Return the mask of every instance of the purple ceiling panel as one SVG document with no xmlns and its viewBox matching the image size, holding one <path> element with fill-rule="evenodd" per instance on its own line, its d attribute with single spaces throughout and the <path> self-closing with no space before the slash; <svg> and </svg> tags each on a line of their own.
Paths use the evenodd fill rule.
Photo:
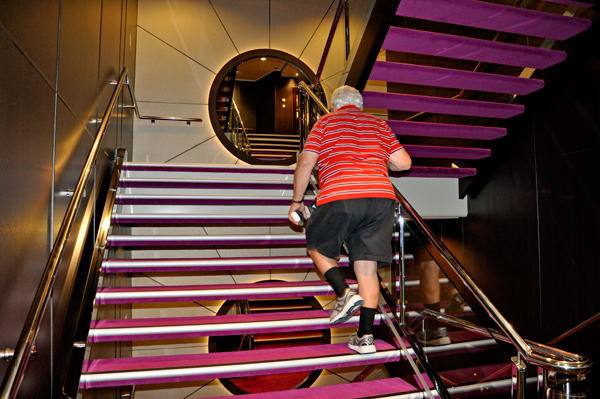
<svg viewBox="0 0 600 399">
<path fill-rule="evenodd" d="M 591 26 L 591 20 L 571 17 L 504 5 L 472 0 L 402 0 L 396 14 L 402 16 L 417 18 L 446 23 L 533 36 L 558 40 L 564 40 L 585 30 Z"/>
<path fill-rule="evenodd" d="M 558 51 L 471 38 L 394 27 L 390 27 L 381 49 L 387 50 L 436 56 L 462 59 L 522 67 L 529 67 L 537 69 L 543 69 L 565 60 L 566 53 Z"/>
<path fill-rule="evenodd" d="M 387 120 L 388 125 L 397 136 L 418 136 L 448 138 L 475 139 L 482 140 L 490 140 L 501 137 L 506 136 L 506 128 L 501 128 L 466 125 L 445 124 L 394 120 Z"/>
<path fill-rule="evenodd" d="M 491 155 L 491 150 L 487 149 L 475 148 L 453 147 L 435 146 L 411 145 L 404 145 L 404 147 L 411 157 L 422 158 L 433 158 L 456 159 L 482 159 Z"/>
<path fill-rule="evenodd" d="M 524 107 L 521 105 L 465 100 L 403 94 L 395 93 L 373 92 L 363 91 L 364 107 L 419 112 L 424 112 L 457 115 L 506 119 L 524 112 Z"/>
<path fill-rule="evenodd" d="M 369 79 L 390 82 L 463 89 L 510 94 L 524 95 L 540 89 L 544 86 L 544 80 L 522 78 L 511 76 L 459 70 L 401 63 L 377 61 L 372 70 Z"/>
</svg>

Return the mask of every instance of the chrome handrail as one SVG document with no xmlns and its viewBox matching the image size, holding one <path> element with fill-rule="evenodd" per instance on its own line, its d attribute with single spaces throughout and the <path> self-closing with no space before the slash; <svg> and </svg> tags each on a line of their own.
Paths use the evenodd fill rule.
<svg viewBox="0 0 600 399">
<path fill-rule="evenodd" d="M 154 126 L 156 120 L 175 121 L 179 121 L 186 122 L 188 127 L 193 122 L 203 122 L 202 118 L 175 117 L 159 116 L 154 116 L 140 115 L 139 110 L 132 85 L 130 79 L 129 75 L 127 72 L 126 82 L 124 83 L 128 88 L 131 98 L 133 104 L 128 106 L 124 106 L 124 108 L 134 108 L 137 119 L 150 120 Z M 111 84 L 117 84 L 117 82 L 111 82 Z"/>
<path fill-rule="evenodd" d="M 298 83 L 298 88 L 304 90 L 323 112 L 325 114 L 330 112 L 328 108 L 323 103 L 312 90 L 308 84 L 302 81 Z"/>
<path fill-rule="evenodd" d="M 537 351 L 532 349 L 529 343 L 522 338 L 497 309 L 462 265 L 449 250 L 444 243 L 439 240 L 420 216 L 395 187 L 397 199 L 425 235 L 427 239 L 436 249 L 471 292 L 489 315 L 501 329 L 506 341 L 514 346 L 520 355 L 528 362 L 546 368 L 551 368 L 565 372 L 571 372 L 588 368 L 592 365 L 590 360 L 582 356 L 574 355 L 576 360 L 570 359 L 564 353 L 568 353 L 544 346 L 544 350 Z M 561 360 L 548 358 L 549 350 L 552 350 L 552 354 Z M 444 316 L 445 320 L 449 320 L 449 316 Z M 540 343 L 535 346 L 541 348 Z"/>
<path fill-rule="evenodd" d="M 563 372 L 571 373 L 582 370 L 587 370 L 592 366 L 592 362 L 589 358 L 528 340 L 525 340 L 532 349 L 536 356 L 530 363 L 545 368 L 551 368 Z M 418 323 L 426 316 L 432 317 L 443 323 L 452 325 L 461 329 L 471 331 L 485 337 L 493 338 L 501 341 L 507 343 L 511 342 L 502 331 L 483 327 L 469 321 L 430 310 L 425 308 L 420 314 L 412 323 Z M 561 368 L 551 362 L 552 358 L 561 358 L 561 360 L 557 360 Z"/>
<path fill-rule="evenodd" d="M 240 122 L 243 134 L 245 145 L 244 143 L 244 148 L 241 149 L 243 150 L 250 150 L 251 147 L 248 135 L 243 122 L 241 115 L 237 106 L 234 100 L 232 98 L 233 111 L 234 109 L 235 113 Z M 235 133 L 237 133 L 237 129 L 232 126 L 233 131 L 234 131 L 235 138 L 236 137 Z M 234 143 L 237 148 L 237 138 L 236 138 Z"/>
<path fill-rule="evenodd" d="M 57 235 L 43 275 L 18 342 L 12 359 L 9 365 L 0 389 L 0 399 L 10 399 L 15 397 L 21 383 L 30 354 L 40 327 L 40 323 L 52 292 L 58 268 L 84 194 L 85 188 L 97 157 L 105 133 L 120 94 L 128 76 L 128 69 L 124 67 L 103 117 L 97 134 L 87 158 L 60 228 Z"/>
</svg>

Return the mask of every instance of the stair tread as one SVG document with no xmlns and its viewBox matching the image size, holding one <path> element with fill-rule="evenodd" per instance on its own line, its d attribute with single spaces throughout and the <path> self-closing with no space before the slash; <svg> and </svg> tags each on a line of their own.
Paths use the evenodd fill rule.
<svg viewBox="0 0 600 399">
<path fill-rule="evenodd" d="M 326 281 L 304 281 L 302 282 L 273 282 L 242 284 L 190 285 L 178 286 L 146 286 L 124 287 L 106 287 L 98 288 L 96 295 L 96 304 L 139 303 L 173 302 L 209 300 L 252 299 L 285 298 L 304 296 L 322 296 L 335 295 L 334 291 Z M 356 283 L 349 280 L 350 287 L 357 288 Z"/>
<path fill-rule="evenodd" d="M 298 233 L 292 234 L 256 234 L 198 235 L 108 235 L 106 246 L 149 246 L 156 245 L 177 246 L 210 245 L 249 245 L 272 244 L 306 244 L 305 234 Z"/>
<path fill-rule="evenodd" d="M 464 89 L 499 93 L 525 95 L 540 89 L 544 86 L 544 81 L 540 79 L 532 79 L 495 74 L 436 67 L 392 62 L 376 61 L 369 79 L 390 82 L 430 86 Z"/>
<path fill-rule="evenodd" d="M 304 398 L 317 399 L 345 398 L 349 399 L 372 398 L 378 396 L 390 395 L 410 391 L 417 390 L 414 386 L 397 377 L 385 379 L 366 381 L 348 384 L 315 387 L 285 391 L 278 391 L 243 395 L 245 399 L 278 399 L 284 397 L 287 399 L 300 399 Z M 221 399 L 230 398 L 231 396 L 225 397 L 213 397 L 205 399 Z"/>
<path fill-rule="evenodd" d="M 479 159 L 491 156 L 491 150 L 484 148 L 453 147 L 441 146 L 408 145 L 407 145 L 404 145 L 404 147 L 411 157 L 434 158 L 440 158 Z"/>
<path fill-rule="evenodd" d="M 373 364 L 384 362 L 398 361 L 400 357 L 400 350 L 382 340 L 375 340 L 378 351 L 372 354 L 358 354 L 347 347 L 347 344 L 312 345 L 302 346 L 300 351 L 298 347 L 288 347 L 234 352 L 193 354 L 111 359 L 98 359 L 84 362 L 80 383 L 80 388 L 89 388 L 105 386 L 131 385 L 216 378 L 227 378 L 252 375 L 264 375 L 272 372 L 276 373 Z"/>
<path fill-rule="evenodd" d="M 251 188 L 272 189 L 290 189 L 293 184 L 293 180 L 277 179 L 257 179 L 223 178 L 203 178 L 147 177 L 121 177 L 119 184 L 120 187 L 143 188 L 218 188 L 245 189 Z"/>
<path fill-rule="evenodd" d="M 565 16 L 523 8 L 472 0 L 402 0 L 395 15 L 429 20 L 433 21 L 525 35 L 558 40 L 564 40 L 577 34 L 588 28 L 591 24 L 591 20 Z"/>
<path fill-rule="evenodd" d="M 263 269 L 284 268 L 312 268 L 314 265 L 312 259 L 307 256 L 300 257 L 296 256 L 275 256 L 271 257 L 224 258 L 176 259 L 108 259 L 103 261 L 102 266 L 102 272 L 163 271 L 200 271 L 223 270 L 237 270 L 250 268 L 253 269 L 259 268 Z M 338 266 L 345 267 L 349 265 L 349 261 L 347 256 L 341 256 L 338 262 Z"/>
<path fill-rule="evenodd" d="M 128 204 L 132 205 L 139 204 L 161 204 L 194 205 L 290 205 L 291 195 L 265 195 L 221 194 L 217 195 L 209 194 L 180 194 L 176 193 L 166 194 L 133 194 L 121 193 L 116 196 L 115 203 L 120 204 Z M 305 195 L 304 202 L 307 206 L 314 200 L 315 196 L 311 195 Z"/>
<path fill-rule="evenodd" d="M 133 171 L 158 171 L 181 172 L 217 173 L 246 173 L 250 174 L 254 173 L 263 174 L 294 174 L 295 168 L 284 166 L 257 166 L 235 165 L 201 164 L 176 164 L 133 162 L 125 162 L 123 168 L 124 170 Z"/>
<path fill-rule="evenodd" d="M 292 333 L 310 331 L 318 331 L 331 328 L 329 321 L 330 310 L 304 310 L 306 311 L 273 312 L 263 313 L 209 316 L 147 319 L 117 319 L 92 322 L 88 338 L 92 342 L 103 342 L 129 340 L 163 339 L 174 338 L 252 334 L 263 334 L 284 333 Z M 337 324 L 334 328 L 355 327 L 359 325 L 359 315 L 355 315 L 344 323 Z M 375 322 L 376 326 L 380 323 L 381 315 L 376 315 Z"/>
<path fill-rule="evenodd" d="M 477 172 L 475 168 L 461 168 L 439 167 L 425 167 L 413 166 L 408 171 L 396 172 L 390 172 L 390 177 L 425 177 L 448 178 L 459 178 L 475 176 Z"/>
<path fill-rule="evenodd" d="M 134 224 L 169 223 L 175 224 L 179 223 L 183 224 L 188 223 L 283 223 L 289 223 L 287 214 L 210 214 L 174 213 L 121 213 L 112 215 L 112 223 Z"/>
<path fill-rule="evenodd" d="M 506 119 L 519 114 L 525 110 L 523 105 L 459 99 L 426 96 L 409 94 L 365 91 L 363 97 L 365 107 L 418 112 L 426 112 L 457 115 Z"/>
<path fill-rule="evenodd" d="M 386 121 L 396 136 L 416 136 L 471 139 L 490 140 L 505 136 L 507 132 L 506 128 L 451 124 L 433 123 L 395 120 L 386 120 Z"/>
<path fill-rule="evenodd" d="M 551 50 L 472 38 L 394 27 L 390 27 L 381 49 L 387 50 L 469 60 L 487 62 L 498 64 L 539 69 L 543 69 L 560 62 L 566 58 L 566 53 L 562 51 Z"/>
</svg>

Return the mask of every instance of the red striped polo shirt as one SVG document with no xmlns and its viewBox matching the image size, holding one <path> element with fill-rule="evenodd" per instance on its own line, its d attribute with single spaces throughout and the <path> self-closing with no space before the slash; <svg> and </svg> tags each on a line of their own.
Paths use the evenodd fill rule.
<svg viewBox="0 0 600 399">
<path fill-rule="evenodd" d="M 391 154 L 403 148 L 386 122 L 360 110 L 355 106 L 349 105 L 321 117 L 313 127 L 303 149 L 318 154 L 318 162 L 320 186 L 320 192 L 317 200 L 319 205 L 338 200 L 358 198 L 396 198 L 388 174 L 387 164 Z"/>
</svg>

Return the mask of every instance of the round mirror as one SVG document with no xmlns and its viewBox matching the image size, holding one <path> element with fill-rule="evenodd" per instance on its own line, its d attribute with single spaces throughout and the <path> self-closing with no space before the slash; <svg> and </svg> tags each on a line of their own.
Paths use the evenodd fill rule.
<svg viewBox="0 0 600 399">
<path fill-rule="evenodd" d="M 217 136 L 226 148 L 237 157 L 250 164 L 290 165 L 296 162 L 296 155 L 300 147 L 299 135 L 297 86 L 299 81 L 314 82 L 315 75 L 302 61 L 286 53 L 274 50 L 254 50 L 237 56 L 225 65 L 216 76 L 210 91 L 209 104 L 210 119 Z"/>
</svg>

